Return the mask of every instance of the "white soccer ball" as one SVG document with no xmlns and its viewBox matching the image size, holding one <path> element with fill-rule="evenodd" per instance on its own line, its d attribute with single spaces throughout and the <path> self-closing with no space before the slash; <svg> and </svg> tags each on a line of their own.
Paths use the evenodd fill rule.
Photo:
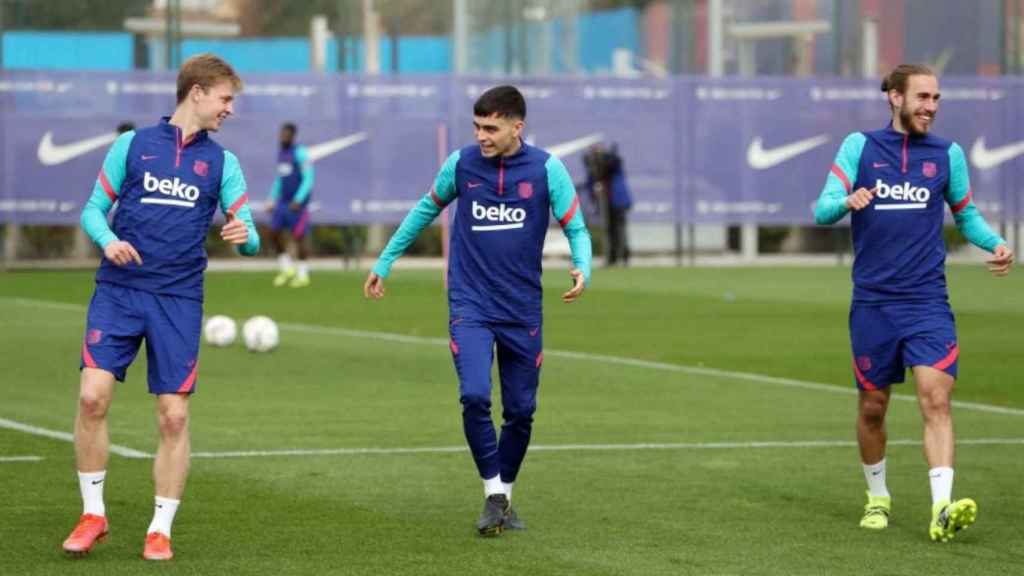
<svg viewBox="0 0 1024 576">
<path fill-rule="evenodd" d="M 237 336 L 237 323 L 232 319 L 223 315 L 214 315 L 207 319 L 204 328 L 204 336 L 207 343 L 213 346 L 220 347 L 225 347 L 231 345 L 235 340 Z"/>
<path fill-rule="evenodd" d="M 247 320 L 243 326 L 243 338 L 247 349 L 254 352 L 267 352 L 275 348 L 279 342 L 279 332 L 276 323 L 268 317 L 264 316 L 256 316 Z"/>
</svg>

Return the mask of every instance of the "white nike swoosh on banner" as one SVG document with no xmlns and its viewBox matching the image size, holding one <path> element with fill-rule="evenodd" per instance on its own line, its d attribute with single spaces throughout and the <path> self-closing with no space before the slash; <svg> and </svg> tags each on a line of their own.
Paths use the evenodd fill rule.
<svg viewBox="0 0 1024 576">
<path fill-rule="evenodd" d="M 769 149 L 762 149 L 762 140 L 759 136 L 752 140 L 748 148 L 747 155 L 748 164 L 753 168 L 759 170 L 768 169 L 825 144 L 830 138 L 826 135 L 821 135 Z"/>
<path fill-rule="evenodd" d="M 556 157 L 565 157 L 587 148 L 605 139 L 602 133 L 593 133 L 593 134 L 544 148 L 550 154 Z"/>
<path fill-rule="evenodd" d="M 368 137 L 366 132 L 360 132 L 340 138 L 332 140 L 319 144 L 307 147 L 308 157 L 310 162 L 315 162 L 344 149 L 352 146 L 364 140 Z"/>
<path fill-rule="evenodd" d="M 985 139 L 982 137 L 976 140 L 972 146 L 971 151 L 971 161 L 978 169 L 991 169 L 1016 157 L 1024 154 L 1024 141 L 1021 141 L 1006 145 L 990 149 L 985 147 Z"/>
<path fill-rule="evenodd" d="M 115 141 L 118 136 L 118 133 L 109 133 L 66 144 L 54 145 L 52 131 L 47 131 L 40 141 L 37 151 L 37 156 L 41 164 L 48 166 L 60 164 L 68 161 L 97 149 L 108 145 Z"/>
</svg>

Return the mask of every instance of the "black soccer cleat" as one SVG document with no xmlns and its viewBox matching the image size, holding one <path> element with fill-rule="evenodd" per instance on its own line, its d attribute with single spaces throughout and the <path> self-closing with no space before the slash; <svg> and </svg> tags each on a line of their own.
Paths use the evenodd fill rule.
<svg viewBox="0 0 1024 576">
<path fill-rule="evenodd" d="M 480 535 L 489 537 L 500 535 L 505 526 L 506 519 L 506 515 L 510 509 L 510 504 L 507 498 L 504 494 L 492 494 L 486 498 L 483 509 L 477 524 L 477 530 Z"/>
</svg>

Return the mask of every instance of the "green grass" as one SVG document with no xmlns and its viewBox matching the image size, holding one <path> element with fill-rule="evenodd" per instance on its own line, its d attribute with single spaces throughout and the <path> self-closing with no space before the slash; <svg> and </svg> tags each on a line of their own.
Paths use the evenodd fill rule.
<svg viewBox="0 0 1024 576">
<path fill-rule="evenodd" d="M 156 567 L 138 559 L 152 507 L 151 461 L 111 456 L 106 497 L 113 539 L 82 561 L 65 559 L 58 548 L 80 511 L 72 445 L 66 442 L 0 428 L 0 456 L 38 455 L 40 462 L 0 462 L 0 560 L 5 574 L 592 574 L 879 574 L 1013 573 L 1024 561 L 1019 479 L 1024 471 L 1024 444 L 960 444 L 955 493 L 979 500 L 979 524 L 946 546 L 928 542 L 929 497 L 926 467 L 917 445 L 890 446 L 888 457 L 895 512 L 890 529 L 877 535 L 857 528 L 865 487 L 854 445 L 755 448 L 699 447 L 640 450 L 535 450 L 528 455 L 514 498 L 530 529 L 493 540 L 477 539 L 472 528 L 483 497 L 469 452 L 291 456 L 196 459 L 174 529 L 175 560 Z M 597 270 L 593 287 L 579 303 L 567 306 L 557 300 L 569 282 L 562 272 L 546 276 L 545 367 L 533 440 L 535 447 L 585 444 L 852 441 L 855 410 L 847 333 L 849 270 L 844 268 Z M 379 303 L 362 300 L 362 273 L 315 274 L 313 287 L 300 291 L 273 290 L 269 274 L 208 274 L 206 311 L 237 318 L 266 313 L 283 325 L 282 345 L 270 355 L 254 355 L 236 347 L 202 350 L 198 392 L 192 403 L 193 451 L 435 447 L 464 446 L 455 377 L 446 347 L 427 338 L 446 338 L 447 314 L 440 273 L 397 271 L 388 283 L 388 297 Z M 93 286 L 91 272 L 6 273 L 0 277 L 0 343 L 6 369 L 0 377 L 0 417 L 59 431 L 70 431 L 76 405 L 78 361 L 85 311 Z M 1024 390 L 1018 385 L 1024 276 L 994 280 L 979 266 L 950 268 L 949 279 L 962 353 L 956 399 L 1024 410 Z M 145 452 L 156 450 L 153 399 L 146 393 L 144 352 L 120 384 L 110 417 L 112 442 Z M 955 411 L 958 439 L 1020 438 L 1024 416 L 959 408 Z M 797 388 L 723 375 L 700 375 L 648 365 L 558 355 L 561 350 L 834 384 L 835 391 Z M 922 425 L 914 402 L 895 401 L 890 411 L 889 438 L 917 441 Z M 426 337 L 408 342 L 353 335 L 338 328 Z M 914 394 L 910 380 L 896 392 Z"/>
</svg>

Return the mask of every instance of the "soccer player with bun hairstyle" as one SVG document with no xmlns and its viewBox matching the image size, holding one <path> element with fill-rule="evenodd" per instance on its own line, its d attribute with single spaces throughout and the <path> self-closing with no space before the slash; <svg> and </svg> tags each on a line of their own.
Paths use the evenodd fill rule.
<svg viewBox="0 0 1024 576">
<path fill-rule="evenodd" d="M 937 75 L 925 65 L 901 64 L 880 83 L 891 111 L 891 121 L 884 129 L 850 133 L 842 143 L 815 208 L 815 221 L 820 225 L 834 224 L 850 213 L 855 258 L 853 266 L 853 295 L 849 318 L 853 376 L 859 391 L 857 434 L 864 475 L 868 485 L 867 500 L 860 525 L 868 529 L 886 529 L 893 504 L 886 483 L 886 416 L 892 385 L 903 382 L 906 369 L 911 368 L 924 424 L 924 453 L 928 466 L 933 508 L 928 534 L 933 541 L 946 541 L 975 522 L 978 506 L 971 498 L 953 500 L 954 436 L 950 400 L 958 370 L 959 348 L 954 317 L 948 301 L 943 234 L 944 211 L 947 204 L 960 232 L 973 244 L 993 254 L 987 265 L 995 277 L 1008 274 L 1014 257 L 1004 240 L 990 228 L 973 202 L 967 162 L 962 147 L 930 132 L 939 108 L 940 94 Z"/>
<path fill-rule="evenodd" d="M 522 529 L 523 522 L 511 505 L 512 489 L 529 445 L 542 363 L 542 250 L 551 214 L 558 221 L 570 243 L 572 288 L 561 296 L 566 304 L 577 300 L 590 280 L 591 244 L 571 178 L 560 159 L 521 140 L 526 114 L 526 102 L 514 86 L 499 86 L 483 92 L 473 107 L 476 143 L 453 152 L 441 168 L 430 191 L 423 196 L 388 243 L 364 284 L 365 297 L 378 299 L 384 296 L 384 283 L 393 263 L 448 204 L 458 199 L 451 240 L 448 285 L 450 348 L 458 377 L 464 431 L 484 487 L 484 507 L 475 527 L 482 536 L 496 536 L 506 529 Z M 503 423 L 499 440 L 491 416 L 491 371 L 496 349 L 500 376 Z"/>
<path fill-rule="evenodd" d="M 149 391 L 155 395 L 160 438 L 153 469 L 156 496 L 153 520 L 145 534 L 143 557 L 150 560 L 171 559 L 171 525 L 183 492 L 189 466 L 189 399 L 197 388 L 203 299 L 203 276 L 207 263 L 205 241 L 217 208 L 227 216 L 219 236 L 247 256 L 258 254 L 260 243 L 251 216 L 245 182 L 237 158 L 210 138 L 233 112 L 234 97 L 242 82 L 228 63 L 209 53 L 188 58 L 177 76 L 177 109 L 155 125 L 121 134 L 107 154 L 80 220 L 85 231 L 103 252 L 87 317 L 81 352 L 78 410 L 74 428 L 77 468 L 84 510 L 76 526 L 62 546 L 71 555 L 84 555 L 108 534 L 109 528 L 103 496 L 109 452 L 107 416 L 116 382 L 122 382 L 144 339 L 146 344 Z M 117 209 L 111 226 L 106 217 L 116 203 Z"/>
</svg>

